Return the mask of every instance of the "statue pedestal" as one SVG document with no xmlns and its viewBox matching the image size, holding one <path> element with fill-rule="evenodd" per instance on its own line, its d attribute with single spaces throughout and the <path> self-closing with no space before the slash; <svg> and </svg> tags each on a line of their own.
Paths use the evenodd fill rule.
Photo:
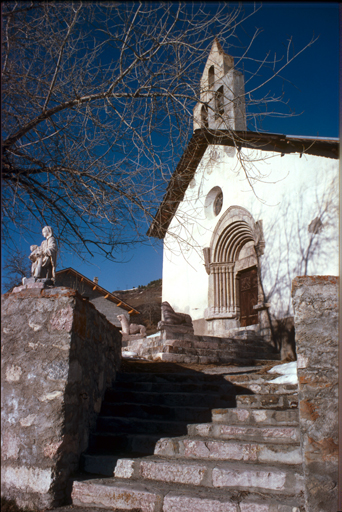
<svg viewBox="0 0 342 512">
<path fill-rule="evenodd" d="M 46 278 L 37 278 L 33 277 L 29 278 L 24 277 L 23 279 L 22 277 L 22 285 L 17 287 L 13 288 L 12 293 L 20 292 L 21 291 L 32 288 L 41 289 L 49 288 L 54 286 L 54 282 L 52 279 Z"/>
<path fill-rule="evenodd" d="M 182 339 L 190 335 L 194 336 L 194 330 L 192 326 L 178 325 L 169 324 L 162 321 L 158 322 L 158 328 L 161 332 L 161 339 L 165 340 L 170 339 Z"/>
<path fill-rule="evenodd" d="M 143 335 L 139 333 L 140 334 L 134 334 L 134 335 L 123 333 L 122 334 L 122 347 L 127 347 L 129 343 L 129 341 L 140 340 L 145 338 L 146 336 Z"/>
<path fill-rule="evenodd" d="M 18 506 L 35 510 L 47 510 L 62 506 L 70 497 L 69 478 L 78 468 L 81 455 L 88 447 L 90 432 L 94 430 L 106 389 L 110 387 L 120 366 L 121 352 L 121 335 L 117 327 L 112 324 L 88 301 L 83 301 L 77 291 L 66 287 L 51 287 L 43 290 L 26 289 L 19 293 L 8 293 L 2 296 L 1 318 L 2 322 L 2 362 L 4 370 L 1 375 L 3 424 L 1 430 L 1 493 L 8 499 L 15 499 Z"/>
</svg>

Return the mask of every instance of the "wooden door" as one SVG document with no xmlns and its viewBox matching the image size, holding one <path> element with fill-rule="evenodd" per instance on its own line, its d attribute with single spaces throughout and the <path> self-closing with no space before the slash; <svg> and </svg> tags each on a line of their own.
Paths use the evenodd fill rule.
<svg viewBox="0 0 342 512">
<path fill-rule="evenodd" d="M 258 314 L 253 308 L 254 305 L 257 305 L 258 295 L 258 287 L 257 270 L 258 269 L 254 268 L 244 270 L 240 274 L 240 323 L 241 327 L 252 325 L 258 323 Z"/>
</svg>

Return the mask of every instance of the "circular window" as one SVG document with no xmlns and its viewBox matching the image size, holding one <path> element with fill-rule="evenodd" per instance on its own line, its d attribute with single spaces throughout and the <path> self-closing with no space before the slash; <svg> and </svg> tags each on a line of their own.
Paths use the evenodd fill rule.
<svg viewBox="0 0 342 512">
<path fill-rule="evenodd" d="M 223 193 L 220 187 L 216 186 L 209 192 L 205 200 L 205 206 L 204 204 L 206 218 L 211 219 L 215 218 L 221 211 L 223 203 Z"/>
</svg>

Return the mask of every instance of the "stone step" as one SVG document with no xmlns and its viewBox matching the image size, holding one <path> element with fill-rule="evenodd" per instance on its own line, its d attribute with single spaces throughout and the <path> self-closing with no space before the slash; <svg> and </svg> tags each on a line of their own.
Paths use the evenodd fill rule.
<svg viewBox="0 0 342 512">
<path fill-rule="evenodd" d="M 236 401 L 237 407 L 247 407 L 260 409 L 259 408 L 267 409 L 271 408 L 276 409 L 293 409 L 298 408 L 298 397 L 294 395 L 289 395 L 267 394 L 263 395 L 258 394 L 236 395 Z"/>
<path fill-rule="evenodd" d="M 115 384 L 113 388 L 117 391 L 157 392 L 162 393 L 172 392 L 177 393 L 181 393 L 185 392 L 190 393 L 202 393 L 204 392 L 208 394 L 213 393 L 215 394 L 225 392 L 234 392 L 234 385 L 222 378 L 217 383 L 213 382 L 140 382 L 127 382 Z"/>
<path fill-rule="evenodd" d="M 182 339 L 178 338 L 170 338 L 166 340 L 159 337 L 149 338 L 148 340 L 141 338 L 130 340 L 126 343 L 129 348 L 136 346 L 154 347 L 162 345 L 166 343 L 171 343 L 188 344 L 192 346 L 196 346 L 205 348 L 216 347 L 220 348 L 229 346 L 240 347 L 251 347 L 255 346 L 265 348 L 270 348 L 275 350 L 272 344 L 268 343 L 261 336 L 252 336 L 242 337 L 244 336 L 226 338 L 205 336 L 188 335 Z"/>
<path fill-rule="evenodd" d="M 175 407 L 181 406 L 198 407 L 210 407 L 212 408 L 223 407 L 235 404 L 235 393 L 218 395 L 206 393 L 165 393 L 151 392 L 117 391 L 114 389 L 106 390 L 105 399 L 106 402 L 120 403 L 132 403 L 157 405 L 161 405 Z"/>
<path fill-rule="evenodd" d="M 248 350 L 243 350 L 238 347 L 229 347 L 220 349 L 208 348 L 204 348 L 186 347 L 171 345 L 167 344 L 157 348 L 156 352 L 191 355 L 213 357 L 229 357 L 250 358 L 254 358 L 258 359 L 261 353 L 263 358 L 269 355 L 272 356 L 275 352 L 262 349 L 255 348 L 251 348 Z"/>
<path fill-rule="evenodd" d="M 271 352 L 275 352 L 274 347 L 266 343 L 262 343 L 257 341 L 228 340 L 228 341 L 217 338 L 215 341 L 206 341 L 170 339 L 152 343 L 153 344 L 144 344 L 145 348 L 153 347 L 153 349 L 164 346 L 170 346 L 190 349 L 190 348 L 203 350 L 207 349 L 212 350 L 230 350 L 230 349 L 243 351 L 252 350 L 262 350 Z"/>
<path fill-rule="evenodd" d="M 280 376 L 280 374 L 274 374 L 276 373 L 271 374 L 267 373 L 263 374 L 259 374 L 256 371 L 248 373 L 232 374 L 233 373 L 228 374 L 224 374 L 224 378 L 230 382 L 237 385 L 242 385 L 247 383 L 252 382 L 256 384 L 263 384 L 271 381 Z"/>
<path fill-rule="evenodd" d="M 125 511 L 138 512 L 300 512 L 300 507 L 303 503 L 303 499 L 299 497 L 291 497 L 274 493 L 261 496 L 255 493 L 230 490 L 193 488 L 185 485 L 171 484 L 165 484 L 160 482 L 134 481 L 119 479 L 99 479 L 97 480 L 75 481 L 73 485 L 72 498 L 74 512 L 82 512 L 82 509 L 98 507 L 111 510 L 115 509 Z"/>
<path fill-rule="evenodd" d="M 300 441 L 300 434 L 298 426 L 283 426 L 247 425 L 234 425 L 222 423 L 202 423 L 200 424 L 192 424 L 187 427 L 189 436 L 201 436 L 206 438 L 209 437 L 220 439 L 244 440 L 259 442 L 285 443 L 290 444 L 298 444 Z"/>
<path fill-rule="evenodd" d="M 213 460 L 164 459 L 154 456 L 141 459 L 119 459 L 114 472 L 116 478 L 139 479 L 182 484 L 205 487 L 235 489 L 261 492 L 268 491 L 292 495 L 303 491 L 303 477 L 301 473 L 301 467 L 284 465 L 275 467 L 267 464 L 239 462 L 224 462 Z"/>
<path fill-rule="evenodd" d="M 145 483 L 133 482 L 135 483 L 116 481 L 113 479 L 97 479 L 99 480 L 74 481 L 72 491 L 72 500 L 73 506 L 96 508 L 101 508 L 113 510 L 141 512 L 160 512 L 163 501 L 163 491 L 156 486 L 151 485 L 147 487 Z"/>
<path fill-rule="evenodd" d="M 264 395 L 269 394 L 273 395 L 275 394 L 290 395 L 294 395 L 298 394 L 298 384 L 272 384 L 272 382 L 265 382 L 261 384 L 252 382 L 254 381 L 248 381 L 243 383 L 235 384 L 235 389 L 238 394 L 243 394 L 243 391 L 247 389 L 251 391 L 251 393 L 255 394 Z"/>
<path fill-rule="evenodd" d="M 241 498 L 238 494 L 234 495 L 229 499 L 226 492 L 222 497 L 217 496 L 217 491 L 209 494 L 208 489 L 206 493 L 182 492 L 171 492 L 164 498 L 163 507 L 163 512 L 300 512 L 299 503 L 298 499 L 280 497 L 276 500 L 270 496 L 261 499 L 260 496 L 249 494 L 249 498 Z"/>
<path fill-rule="evenodd" d="M 278 410 L 258 408 L 243 408 L 242 407 L 236 408 L 212 409 L 212 422 L 220 422 L 232 425 L 257 425 L 294 426 L 298 426 L 299 422 L 299 416 L 298 409 L 286 410 Z"/>
<path fill-rule="evenodd" d="M 200 356 L 180 354 L 157 353 L 153 355 L 152 360 L 156 361 L 160 361 L 176 363 L 197 364 L 234 364 L 242 366 L 247 366 L 254 365 L 258 361 L 265 361 L 268 363 L 274 360 L 280 360 L 280 354 L 269 355 L 269 359 L 265 359 L 265 354 L 260 353 L 260 357 L 256 357 L 252 358 L 248 357 L 238 357 L 226 356 L 223 351 L 217 353 L 216 357 Z"/>
<path fill-rule="evenodd" d="M 172 339 L 148 341 L 140 340 L 136 342 L 129 343 L 128 348 L 131 349 L 133 348 L 149 350 L 150 349 L 154 350 L 157 348 L 165 346 L 172 346 L 190 349 L 191 348 L 198 349 L 221 350 L 230 350 L 230 349 L 243 351 L 254 350 L 262 350 L 272 352 L 276 351 L 272 345 L 258 340 L 241 340 L 216 338 L 216 339 L 210 341 L 202 340 L 180 339 Z"/>
<path fill-rule="evenodd" d="M 169 421 L 155 420 L 154 418 L 144 419 L 139 418 L 113 417 L 103 417 L 99 416 L 97 424 L 97 434 L 104 433 L 114 433 L 137 434 L 146 434 L 165 435 L 169 434 L 177 436 L 185 434 L 187 431 L 187 423 L 179 421 Z"/>
<path fill-rule="evenodd" d="M 219 383 L 219 384 L 223 381 L 223 377 L 220 375 L 205 374 L 198 371 L 193 371 L 189 370 L 189 372 L 179 373 L 165 373 L 137 372 L 119 372 L 117 375 L 115 384 L 126 383 L 128 382 L 137 384 L 141 382 L 156 383 L 168 383 L 191 384 L 203 385 Z"/>
<path fill-rule="evenodd" d="M 161 434 L 153 434 L 149 433 L 137 434 L 131 434 L 124 432 L 115 433 L 109 432 L 96 432 L 90 435 L 89 444 L 87 454 L 115 455 L 119 453 L 125 453 L 129 454 L 134 453 L 138 453 L 141 455 L 146 455 L 153 454 L 156 442 L 160 439 Z M 184 424 L 185 432 L 183 429 L 182 433 L 186 433 L 186 427 Z"/>
<path fill-rule="evenodd" d="M 109 416 L 116 416 L 128 418 L 133 417 L 143 419 L 151 419 L 152 417 L 156 420 L 182 421 L 191 423 L 196 422 L 205 422 L 211 420 L 211 409 L 207 407 L 183 407 L 179 406 L 175 407 L 171 407 L 159 405 L 149 405 L 133 403 L 109 403 L 105 402 L 102 404 L 101 415 L 102 418 Z"/>
<path fill-rule="evenodd" d="M 198 436 L 187 436 L 178 438 L 164 438 L 159 440 L 156 445 L 154 452 L 155 455 L 176 458 L 208 460 L 237 461 L 260 463 L 274 463 L 295 465 L 302 463 L 302 458 L 301 451 L 298 441 L 296 445 L 292 443 L 283 444 L 268 442 L 252 442 L 243 440 L 218 440 L 207 436 L 205 440 Z"/>
</svg>

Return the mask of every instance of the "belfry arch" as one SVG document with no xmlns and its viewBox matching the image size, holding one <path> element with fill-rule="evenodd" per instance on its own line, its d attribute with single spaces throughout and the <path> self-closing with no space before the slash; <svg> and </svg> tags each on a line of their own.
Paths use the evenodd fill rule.
<svg viewBox="0 0 342 512">
<path fill-rule="evenodd" d="M 262 229 L 262 221 L 255 222 L 252 216 L 245 208 L 238 206 L 231 206 L 222 216 L 213 233 L 210 246 L 204 250 L 207 271 L 209 279 L 208 307 L 206 313 L 206 319 L 208 323 L 208 332 L 224 333 L 230 329 L 258 323 L 258 312 L 254 307 L 263 302 L 263 297 L 258 275 L 258 257 L 263 254 L 265 244 Z M 240 305 L 240 297 L 244 297 L 244 303 Z M 245 301 L 250 302 L 246 307 Z"/>
</svg>

